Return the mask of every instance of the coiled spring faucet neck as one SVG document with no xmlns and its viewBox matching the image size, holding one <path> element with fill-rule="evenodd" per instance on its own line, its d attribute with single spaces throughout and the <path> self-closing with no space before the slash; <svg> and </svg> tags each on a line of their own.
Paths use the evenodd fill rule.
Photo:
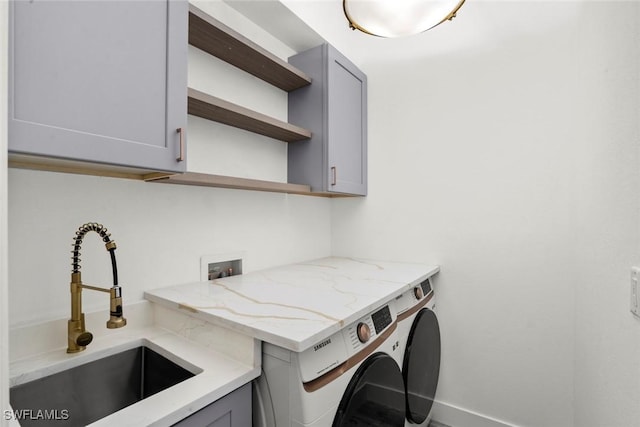
<svg viewBox="0 0 640 427">
<path fill-rule="evenodd" d="M 74 241 L 72 255 L 72 273 L 79 273 L 81 268 L 80 264 L 81 248 L 82 242 L 86 234 L 90 231 L 96 232 L 102 239 L 105 243 L 106 249 L 112 254 L 112 263 L 114 270 L 114 286 L 117 286 L 117 272 L 114 252 L 116 248 L 115 242 L 110 239 L 111 234 L 108 232 L 107 228 L 100 224 L 96 223 L 88 223 L 83 225 L 76 231 L 76 235 L 73 239 Z"/>
<path fill-rule="evenodd" d="M 71 285 L 70 283 L 71 297 L 71 318 L 68 322 L 68 344 L 67 353 L 73 353 L 81 351 L 93 340 L 92 334 L 85 329 L 84 313 L 82 313 L 82 288 L 109 293 L 111 297 L 110 310 L 110 318 L 107 322 L 107 328 L 118 328 L 126 325 L 126 320 L 123 316 L 121 290 L 118 284 L 117 265 L 115 256 L 116 242 L 110 239 L 110 234 L 103 225 L 96 223 L 88 223 L 83 225 L 76 231 L 76 235 L 73 239 Z M 85 235 L 91 231 L 96 232 L 102 239 L 110 254 L 113 273 L 113 285 L 110 289 L 82 284 L 80 267 L 81 246 Z"/>
</svg>

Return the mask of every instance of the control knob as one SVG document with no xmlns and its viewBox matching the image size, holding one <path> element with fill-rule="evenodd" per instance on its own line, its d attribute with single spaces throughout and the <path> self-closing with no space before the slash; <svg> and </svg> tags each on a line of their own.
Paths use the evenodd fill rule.
<svg viewBox="0 0 640 427">
<path fill-rule="evenodd" d="M 369 327 L 366 323 L 360 322 L 357 326 L 356 330 L 358 338 L 361 343 L 365 343 L 370 340 L 371 332 Z"/>
<path fill-rule="evenodd" d="M 414 294 L 416 298 L 417 299 L 419 300 L 423 298 L 424 297 L 424 293 L 421 286 L 416 286 L 414 289 Z"/>
</svg>

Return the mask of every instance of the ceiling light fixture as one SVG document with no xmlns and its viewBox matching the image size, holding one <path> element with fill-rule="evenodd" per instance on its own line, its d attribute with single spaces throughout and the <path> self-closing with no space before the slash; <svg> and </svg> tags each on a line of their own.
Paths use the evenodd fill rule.
<svg viewBox="0 0 640 427">
<path fill-rule="evenodd" d="M 345 15 L 352 29 L 361 31 L 367 34 L 383 37 L 399 37 L 417 34 L 428 30 L 448 20 L 452 20 L 465 1 L 466 0 L 343 0 L 343 7 Z"/>
</svg>

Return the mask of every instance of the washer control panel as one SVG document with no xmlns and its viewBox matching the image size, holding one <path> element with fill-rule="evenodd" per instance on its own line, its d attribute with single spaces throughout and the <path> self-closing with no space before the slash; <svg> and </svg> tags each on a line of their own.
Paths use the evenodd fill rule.
<svg viewBox="0 0 640 427">
<path fill-rule="evenodd" d="M 383 330 L 393 322 L 393 320 L 388 304 L 382 308 L 371 315 L 372 320 L 375 328 L 376 334 L 380 334 Z"/>
<path fill-rule="evenodd" d="M 376 338 L 392 325 L 396 318 L 395 302 L 391 301 L 374 312 L 363 317 L 352 323 L 344 329 L 321 341 L 304 351 L 298 354 L 298 359 L 302 381 L 308 382 L 330 371 L 346 361 L 360 351 L 373 344 Z"/>
</svg>

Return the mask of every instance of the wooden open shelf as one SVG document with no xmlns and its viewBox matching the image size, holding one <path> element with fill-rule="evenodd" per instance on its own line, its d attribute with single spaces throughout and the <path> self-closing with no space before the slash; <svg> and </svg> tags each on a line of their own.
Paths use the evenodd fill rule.
<svg viewBox="0 0 640 427">
<path fill-rule="evenodd" d="M 70 160 L 47 157 L 20 155 L 10 152 L 9 167 L 16 168 L 129 179 L 157 183 L 200 186 L 280 193 L 321 197 L 342 197 L 338 194 L 312 192 L 310 185 L 303 185 L 192 172 L 181 174 L 107 164 L 93 163 L 80 160 Z M 310 84 L 311 80 L 306 74 L 265 50 L 190 4 L 189 17 L 189 43 L 285 91 L 290 91 Z M 190 88 L 188 88 L 188 114 L 236 127 L 276 139 L 288 142 L 304 140 L 311 137 L 310 131 Z"/>
<path fill-rule="evenodd" d="M 235 66 L 279 88 L 288 92 L 310 84 L 312 80 L 306 74 L 261 47 L 237 32 L 223 24 L 190 3 L 189 8 L 189 44 L 194 46 Z"/>
<path fill-rule="evenodd" d="M 312 136 L 310 131 L 265 115 L 229 102 L 208 94 L 189 88 L 188 91 L 188 114 L 194 115 L 202 118 L 222 123 L 228 125 L 287 142 L 293 142 L 308 139 Z"/>
<path fill-rule="evenodd" d="M 194 46 L 272 85 L 288 92 L 311 84 L 311 78 L 304 73 L 215 19 L 193 5 L 189 5 L 189 43 Z M 242 129 L 286 142 L 294 142 L 308 139 L 312 136 L 309 130 L 276 119 L 205 93 L 188 88 L 188 114 Z M 145 181 L 155 183 L 199 186 L 281 193 L 322 197 L 342 197 L 339 194 L 312 192 L 309 185 L 294 184 L 192 172 L 181 174 L 153 173 L 144 176 Z"/>
<path fill-rule="evenodd" d="M 271 192 L 324 197 L 332 197 L 328 194 L 318 193 L 312 193 L 309 185 L 292 184 L 277 182 L 243 178 L 192 172 L 188 172 L 183 174 L 169 175 L 160 173 L 147 175 L 144 179 L 148 182 L 170 184 L 190 185 L 199 186 L 224 188 Z"/>
</svg>

